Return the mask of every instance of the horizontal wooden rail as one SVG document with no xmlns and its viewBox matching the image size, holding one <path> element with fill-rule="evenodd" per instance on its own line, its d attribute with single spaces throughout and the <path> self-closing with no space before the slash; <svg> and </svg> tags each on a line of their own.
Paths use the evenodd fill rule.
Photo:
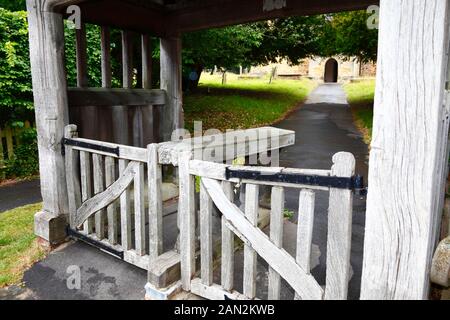
<svg viewBox="0 0 450 320">
<path fill-rule="evenodd" d="M 270 151 L 279 149 L 293 145 L 295 142 L 295 132 L 271 127 L 258 128 L 245 130 L 229 131 L 225 133 L 177 141 L 162 143 L 159 147 L 159 158 L 161 164 L 171 164 L 177 166 L 179 153 L 185 151 L 192 151 L 194 155 L 194 159 L 201 160 L 207 160 L 199 157 L 203 155 L 209 155 L 214 152 L 222 155 L 220 161 L 231 161 L 239 157 L 251 156 Z M 217 162 L 213 158 L 208 160 Z"/>
<path fill-rule="evenodd" d="M 262 185 L 288 187 L 300 189 L 304 188 L 318 190 L 324 190 L 326 191 L 330 189 L 328 187 L 294 184 L 278 182 L 264 181 L 260 181 L 234 178 L 227 180 L 226 173 L 227 168 L 234 168 L 240 170 L 244 170 L 259 171 L 263 174 L 274 174 L 279 173 L 313 175 L 327 177 L 331 175 L 331 170 L 299 169 L 282 168 L 272 167 L 246 167 L 232 166 L 197 160 L 191 160 L 189 166 L 190 175 L 192 175 L 223 181 L 229 181 L 235 183 L 248 183 Z"/>
<path fill-rule="evenodd" d="M 90 144 L 112 149 L 116 150 L 118 147 L 118 151 L 110 152 L 95 150 L 91 148 L 82 146 L 71 146 L 75 150 L 82 151 L 86 151 L 94 154 L 98 154 L 112 157 L 134 161 L 143 162 L 147 162 L 148 158 L 147 153 L 147 149 L 115 144 L 101 141 L 87 139 L 77 138 L 72 138 L 71 141 L 78 142 L 89 145 Z M 118 157 L 117 152 L 119 155 Z"/>
<path fill-rule="evenodd" d="M 98 106 L 117 106 L 119 105 L 126 106 L 164 105 L 166 102 L 166 94 L 164 90 L 136 89 L 106 88 L 68 88 L 68 95 L 69 107 Z"/>
</svg>

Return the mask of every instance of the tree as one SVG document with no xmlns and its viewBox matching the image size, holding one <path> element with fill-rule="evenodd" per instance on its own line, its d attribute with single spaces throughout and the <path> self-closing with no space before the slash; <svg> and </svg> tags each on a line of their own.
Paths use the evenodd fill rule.
<svg viewBox="0 0 450 320">
<path fill-rule="evenodd" d="M 21 121 L 33 119 L 33 111 L 31 79 L 31 75 L 29 57 L 28 34 L 26 12 L 13 12 L 0 8 L 0 125 L 4 125 L 7 122 Z"/>
<path fill-rule="evenodd" d="M 372 30 L 367 27 L 367 22 L 371 15 L 365 11 L 354 11 L 352 12 L 347 12 L 334 14 L 328 17 L 327 37 L 322 37 L 322 51 L 328 53 L 328 55 L 337 54 L 349 57 L 357 57 L 359 61 L 363 62 L 376 61 L 377 57 L 378 39 L 378 30 L 374 29 Z"/>
<path fill-rule="evenodd" d="M 185 80 L 193 72 L 197 75 L 196 79 L 192 78 L 190 79 L 195 87 L 201 74 L 204 69 L 211 69 L 216 66 L 221 69 L 223 73 L 229 70 L 237 68 L 242 65 L 247 66 L 251 65 L 253 62 L 250 58 L 251 51 L 260 46 L 263 35 L 260 28 L 255 24 L 242 25 L 216 29 L 212 29 L 196 32 L 188 33 L 183 36 L 183 72 Z"/>
<path fill-rule="evenodd" d="M 10 11 L 25 11 L 26 9 L 26 0 L 0 0 L 0 8 L 2 8 L 6 9 Z"/>
<path fill-rule="evenodd" d="M 321 37 L 327 25 L 325 18 L 320 16 L 295 17 L 268 21 L 257 23 L 263 35 L 260 46 L 255 47 L 251 54 L 251 59 L 253 63 L 262 64 L 273 62 L 277 62 L 281 58 L 287 59 L 291 64 L 298 64 L 304 59 L 316 55 L 321 55 Z"/>
</svg>

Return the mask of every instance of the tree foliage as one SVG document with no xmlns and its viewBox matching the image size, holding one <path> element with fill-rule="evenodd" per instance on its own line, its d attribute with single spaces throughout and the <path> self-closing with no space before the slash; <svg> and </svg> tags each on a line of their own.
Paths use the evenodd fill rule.
<svg viewBox="0 0 450 320">
<path fill-rule="evenodd" d="M 353 11 L 334 14 L 328 17 L 324 35 L 321 40 L 322 46 L 321 50 L 324 55 L 341 55 L 345 57 L 357 57 L 361 62 L 376 61 L 377 56 L 378 38 L 378 29 L 368 29 L 367 22 L 371 15 L 365 11 Z"/>
<path fill-rule="evenodd" d="M 25 12 L 13 12 L 0 8 L 0 125 L 4 125 L 7 122 L 30 120 L 33 118 L 33 113 L 32 92 L 27 30 L 27 22 Z"/>
<path fill-rule="evenodd" d="M 250 66 L 253 62 L 250 57 L 250 52 L 261 45 L 263 35 L 261 29 L 255 24 L 241 25 L 200 31 L 185 34 L 183 37 L 183 74 L 186 79 L 191 72 L 196 72 L 198 78 L 204 69 L 211 69 L 216 66 L 224 71 L 235 69 L 241 66 Z M 190 80 L 195 82 L 195 78 Z"/>
<path fill-rule="evenodd" d="M 306 17 L 297 17 L 281 19 L 277 19 L 258 23 L 260 29 L 263 35 L 263 39 L 260 46 L 255 48 L 252 52 L 252 63 L 263 64 L 272 62 L 276 62 L 281 58 L 287 59 L 290 63 L 295 64 L 299 63 L 304 59 L 316 55 L 320 55 L 321 44 L 321 40 L 326 24 L 326 20 L 321 16 L 310 16 Z"/>
<path fill-rule="evenodd" d="M 10 11 L 25 11 L 26 9 L 26 0 L 0 0 L 0 8 L 2 8 L 6 9 Z"/>
</svg>

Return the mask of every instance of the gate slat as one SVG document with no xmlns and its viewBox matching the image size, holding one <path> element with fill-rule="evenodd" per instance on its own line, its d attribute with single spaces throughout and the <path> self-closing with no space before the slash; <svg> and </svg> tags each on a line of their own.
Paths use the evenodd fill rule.
<svg viewBox="0 0 450 320">
<path fill-rule="evenodd" d="M 128 187 L 120 197 L 120 204 L 121 226 L 121 238 L 122 248 L 125 250 L 129 250 L 132 248 L 131 225 L 131 219 L 130 196 L 130 192 Z M 129 161 L 121 159 L 119 161 L 119 171 L 121 175 L 126 169 L 128 165 Z"/>
<path fill-rule="evenodd" d="M 201 254 L 201 274 L 202 284 L 208 286 L 212 285 L 213 281 L 213 259 L 212 232 L 212 201 L 202 182 L 200 185 L 200 232 Z"/>
<path fill-rule="evenodd" d="M 339 189 L 331 189 L 330 193 L 328 219 L 327 260 L 325 300 L 344 300 L 347 298 L 350 269 L 351 233 L 352 227 L 352 215 L 353 195 L 351 190 Z M 353 176 L 355 169 L 355 159 L 353 155 L 349 153 L 338 153 L 333 158 L 332 176 L 349 177 Z"/>
<path fill-rule="evenodd" d="M 226 219 L 223 215 L 221 220 L 222 226 L 222 249 L 221 284 L 223 289 L 230 292 L 233 288 L 234 274 L 234 234 L 228 227 L 226 223 Z M 233 187 L 232 183 L 225 181 L 221 183 L 223 190 L 227 198 L 232 202 L 234 201 Z"/>
<path fill-rule="evenodd" d="M 256 296 L 256 286 L 257 264 L 257 255 L 256 251 L 249 246 L 245 244 L 244 251 L 244 282 L 243 291 L 244 295 L 250 299 L 254 299 Z M 250 223 L 254 226 L 257 226 L 258 221 L 259 199 L 259 186 L 251 184 L 247 184 L 246 186 L 245 212 L 245 216 Z"/>
<path fill-rule="evenodd" d="M 307 274 L 310 274 L 311 268 L 311 256 L 312 240 L 314 220 L 315 202 L 315 195 L 314 191 L 310 190 L 301 190 L 299 200 L 298 220 L 297 243 L 297 247 L 296 260 L 298 264 L 302 267 Z M 295 300 L 299 300 L 300 296 L 296 293 Z"/>
<path fill-rule="evenodd" d="M 144 164 L 140 162 L 135 175 L 134 184 L 134 203 L 135 225 L 135 247 L 137 254 L 141 256 L 145 255 L 146 242 L 145 231 L 145 217 L 144 182 Z"/>
<path fill-rule="evenodd" d="M 284 188 L 280 187 L 272 187 L 271 205 L 270 226 L 270 239 L 278 248 L 282 248 L 283 242 L 284 213 L 285 192 Z M 269 267 L 269 274 L 268 278 L 269 282 L 268 289 L 268 296 L 269 300 L 280 300 L 281 284 L 281 277 L 276 271 Z"/>
<path fill-rule="evenodd" d="M 73 220 L 77 213 L 77 209 L 81 204 L 81 200 L 80 187 L 78 177 L 78 171 L 77 167 L 78 159 L 78 152 L 69 146 L 65 146 L 66 150 L 65 160 L 66 172 L 66 180 L 68 195 L 70 215 L 70 223 L 71 227 L 75 228 Z M 70 139 L 76 136 L 77 134 L 76 130 L 78 129 L 74 125 L 65 127 L 65 137 Z"/>
<path fill-rule="evenodd" d="M 103 156 L 97 154 L 93 154 L 93 160 L 94 182 L 94 193 L 99 194 L 105 190 L 104 181 L 104 161 Z M 106 235 L 106 218 L 105 211 L 106 210 L 102 209 L 95 214 L 95 230 L 97 238 L 100 240 L 104 239 Z"/>
<path fill-rule="evenodd" d="M 118 243 L 118 230 L 116 201 L 113 201 L 107 208 L 108 230 L 108 237 L 110 244 L 114 245 Z M 110 157 L 105 157 L 105 171 L 106 189 L 115 182 L 116 168 L 115 162 L 114 158 Z"/>
<path fill-rule="evenodd" d="M 158 148 L 157 144 L 148 145 L 148 153 L 149 157 L 148 162 L 148 175 L 149 207 L 149 254 L 151 260 L 156 259 L 162 252 L 163 248 L 162 219 L 163 221 L 162 196 L 162 169 L 158 162 Z"/>
<path fill-rule="evenodd" d="M 84 203 L 92 197 L 92 173 L 91 166 L 90 153 L 85 151 L 80 151 L 80 162 L 81 184 L 81 188 L 82 202 Z M 84 232 L 88 235 L 94 232 L 94 221 L 93 217 L 89 217 L 84 224 L 83 228 Z"/>
<path fill-rule="evenodd" d="M 195 267 L 195 178 L 189 174 L 189 162 L 192 156 L 190 152 L 182 152 L 179 156 L 179 181 L 180 185 L 179 208 L 180 234 L 181 262 L 181 278 L 183 289 L 190 292 L 192 276 L 195 274 L 196 265 Z"/>
</svg>

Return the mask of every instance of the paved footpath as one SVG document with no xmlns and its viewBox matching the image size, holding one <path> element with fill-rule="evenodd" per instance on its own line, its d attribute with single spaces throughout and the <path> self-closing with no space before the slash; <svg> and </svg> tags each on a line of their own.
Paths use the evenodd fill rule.
<svg viewBox="0 0 450 320">
<path fill-rule="evenodd" d="M 11 209 L 30 204 L 41 202 L 42 198 L 40 192 L 40 181 L 37 179 L 33 180 L 27 181 L 22 181 L 17 183 L 5 185 L 0 187 L 0 213 Z"/>
<path fill-rule="evenodd" d="M 354 125 L 351 112 L 346 100 L 346 96 L 340 84 L 323 84 L 313 91 L 304 105 L 275 127 L 296 131 L 296 145 L 282 150 L 280 157 L 282 167 L 325 169 L 330 169 L 332 165 L 332 157 L 335 153 L 343 151 L 352 153 L 356 159 L 356 172 L 364 176 L 364 180 L 367 184 L 368 160 L 368 146 L 364 143 L 361 135 Z M 349 299 L 358 299 L 360 291 L 365 220 L 366 198 L 355 195 L 354 200 L 352 248 L 351 258 L 352 270 L 353 275 L 350 283 L 349 294 Z M 327 217 L 329 192 L 316 192 L 316 210 L 313 239 L 313 243 L 319 246 L 320 252 L 320 263 L 312 272 L 321 285 L 325 284 Z M 298 209 L 298 192 L 289 189 L 286 194 L 286 206 L 296 213 Z M 292 220 L 296 222 L 296 217 Z"/>
<path fill-rule="evenodd" d="M 27 271 L 24 278 L 26 288 L 11 288 L 6 292 L 0 290 L 0 298 L 53 299 L 141 299 L 143 295 L 143 288 L 146 282 L 146 272 L 124 263 L 80 242 L 67 245 Z M 357 162 L 357 173 L 367 176 L 367 162 L 368 148 L 363 142 L 360 134 L 353 125 L 352 118 L 344 93 L 340 85 L 334 84 L 325 84 L 318 87 L 310 96 L 305 104 L 276 126 L 285 129 L 294 130 L 296 134 L 296 144 L 283 150 L 281 154 L 281 166 L 299 168 L 331 169 L 332 157 L 336 152 L 345 151 L 355 154 Z M 326 247 L 328 199 L 328 192 L 317 192 L 316 197 L 316 211 L 313 242 L 313 274 L 321 285 L 325 285 Z M 354 202 L 352 252 L 351 262 L 353 275 L 350 284 L 349 299 L 358 299 L 362 266 L 365 213 L 365 198 L 355 196 Z M 295 225 L 298 207 L 298 191 L 288 190 L 286 194 L 286 206 L 296 213 L 291 222 L 286 222 L 284 248 L 293 255 L 296 229 Z M 78 291 L 69 290 L 66 285 L 68 274 L 66 268 L 71 265 L 81 266 L 82 282 L 82 289 Z M 242 288 L 242 266 L 236 262 L 236 290 Z M 267 268 L 261 260 L 258 267 L 258 279 L 267 278 Z M 293 298 L 292 290 L 283 284 L 282 298 Z M 265 281 L 259 281 L 258 292 L 263 299 L 268 289 L 260 284 Z M 236 260 L 243 259 L 238 256 Z"/>
</svg>

